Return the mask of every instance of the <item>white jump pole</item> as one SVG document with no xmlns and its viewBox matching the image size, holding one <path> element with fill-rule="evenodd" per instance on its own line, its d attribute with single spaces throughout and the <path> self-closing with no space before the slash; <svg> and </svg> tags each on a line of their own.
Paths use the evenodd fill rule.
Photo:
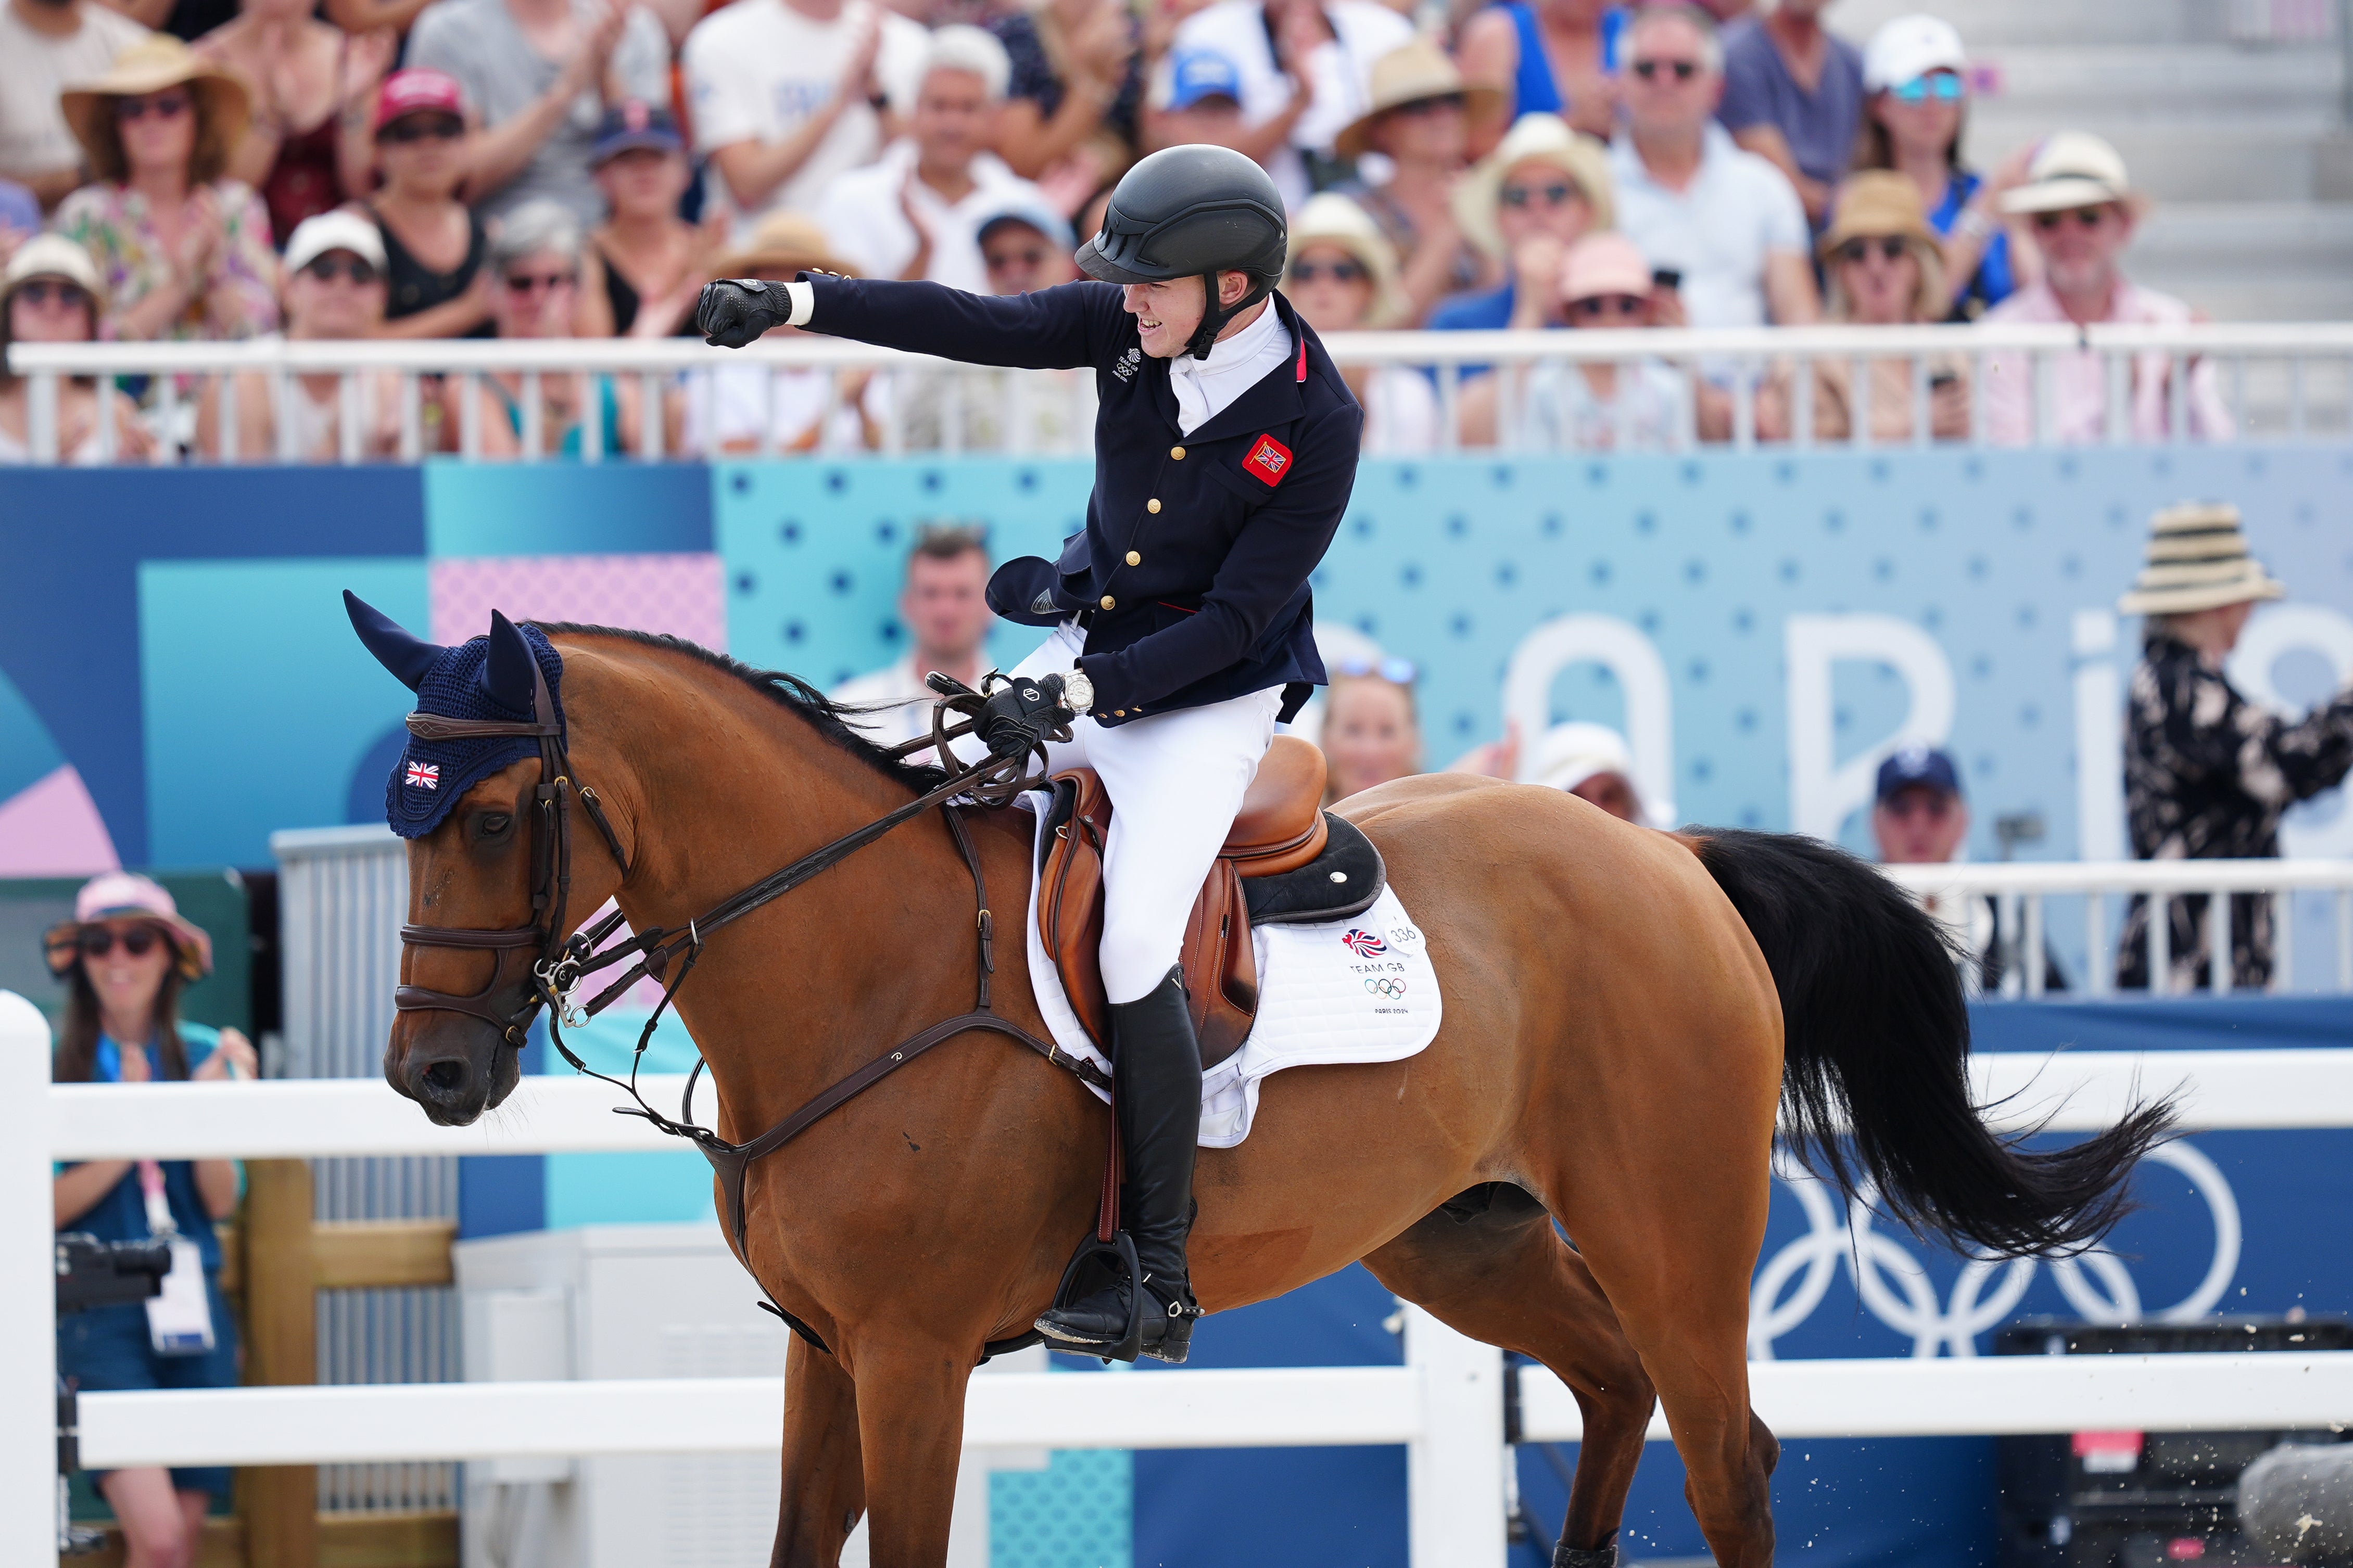
<svg viewBox="0 0 2353 1568">
<path fill-rule="evenodd" d="M 1513 1458 L 1504 1441 L 1504 1362 L 1501 1351 L 1461 1335 L 1415 1305 L 1404 1305 L 1407 1366 L 1419 1375 L 1421 1409 L 1418 1433 L 1408 1444 L 1409 1562 L 1413 1568 L 1504 1568 L 1507 1555 L 1505 1468 Z"/>
<path fill-rule="evenodd" d="M 55 1259 L 47 1139 L 21 1121 L 0 1143 L 0 1340 L 16 1348 L 0 1358 L 0 1563 L 56 1564 Z M 17 994 L 0 990 L 0 1101 L 20 1117 L 40 1117 L 48 1093 L 50 1032 L 39 1010 Z"/>
</svg>

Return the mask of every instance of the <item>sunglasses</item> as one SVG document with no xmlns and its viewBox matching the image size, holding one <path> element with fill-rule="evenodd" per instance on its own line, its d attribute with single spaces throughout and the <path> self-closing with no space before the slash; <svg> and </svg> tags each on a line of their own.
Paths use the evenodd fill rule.
<svg viewBox="0 0 2353 1568">
<path fill-rule="evenodd" d="M 385 127 L 376 134 L 380 142 L 400 144 L 407 144 L 427 140 L 453 141 L 464 136 L 463 121 L 451 116 L 410 116 Z"/>
<path fill-rule="evenodd" d="M 1936 71 L 1899 83 L 1890 89 L 1894 97 L 1902 101 L 1915 103 L 1931 100 L 1948 102 L 1962 100 L 1966 95 L 1966 87 L 1960 77 L 1948 71 Z"/>
<path fill-rule="evenodd" d="M 1018 250 L 1007 250 L 986 253 L 984 258 L 987 268 L 992 272 L 1017 266 L 1034 268 L 1044 264 L 1050 254 L 1045 247 L 1029 247 Z"/>
<path fill-rule="evenodd" d="M 518 273 L 503 275 L 503 281 L 507 289 L 514 292 L 527 294 L 542 289 L 551 292 L 573 286 L 576 281 L 576 273 L 566 272 L 541 274 Z"/>
<path fill-rule="evenodd" d="M 1631 67 L 1635 75 L 1646 82 L 1655 81 L 1662 70 L 1671 71 L 1677 83 L 1688 82 L 1699 74 L 1701 68 L 1696 61 L 1686 59 L 1668 60 L 1648 58 L 1633 61 Z"/>
<path fill-rule="evenodd" d="M 1363 264 L 1351 260 L 1339 260 L 1331 262 L 1300 262 L 1291 268 L 1294 282 L 1303 284 L 1314 282 L 1326 278 L 1337 283 L 1351 283 L 1363 280 L 1368 276 Z"/>
<path fill-rule="evenodd" d="M 2077 226 L 2085 230 L 2095 230 L 2107 221 L 2110 209 L 2104 205 L 2034 214 L 2034 226 L 2039 231 L 2051 232 L 2059 229 L 2072 217 Z"/>
<path fill-rule="evenodd" d="M 1375 677 L 1398 686 L 1412 686 L 1418 679 L 1418 667 L 1410 660 L 1396 656 L 1388 656 L 1376 660 L 1356 658 L 1338 659 L 1330 666 L 1331 672 L 1348 678 Z"/>
<path fill-rule="evenodd" d="M 1567 310 L 1578 317 L 1597 319 L 1610 315 L 1630 320 L 1644 313 L 1649 302 L 1644 296 L 1627 294 L 1605 294 L 1568 301 Z"/>
<path fill-rule="evenodd" d="M 1515 208 L 1530 206 L 1541 200 L 1544 205 L 1555 207 L 1564 206 L 1575 198 L 1580 198 L 1582 193 L 1572 184 L 1563 182 L 1534 186 L 1505 184 L 1497 195 L 1502 205 Z"/>
<path fill-rule="evenodd" d="M 61 309 L 88 305 L 91 302 L 90 294 L 79 285 L 69 281 L 47 279 L 35 279 L 20 285 L 15 292 L 15 298 L 24 300 L 37 308 L 56 307 Z"/>
<path fill-rule="evenodd" d="M 1838 247 L 1835 253 L 1838 261 L 1846 264 L 1857 264 L 1866 261 L 1874 252 L 1889 264 L 1900 260 L 1909 250 L 1909 241 L 1900 237 L 1888 236 L 1876 238 L 1859 238 L 1849 240 Z"/>
<path fill-rule="evenodd" d="M 142 98 L 120 98 L 114 100 L 114 115 L 119 121 L 135 121 L 152 113 L 164 120 L 174 119 L 187 111 L 191 106 L 190 99 L 185 93 L 164 93 Z"/>
<path fill-rule="evenodd" d="M 379 275 L 375 268 L 364 259 L 355 257 L 340 258 L 332 254 L 316 258 L 301 270 L 319 281 L 330 283 L 345 279 L 356 286 L 364 287 L 378 281 Z"/>
<path fill-rule="evenodd" d="M 145 956 L 164 940 L 157 929 L 150 925 L 138 925 L 119 935 L 105 926 L 86 927 L 79 934 L 77 945 L 81 954 L 87 958 L 102 959 L 111 952 L 118 940 L 127 953 L 133 958 Z"/>
</svg>

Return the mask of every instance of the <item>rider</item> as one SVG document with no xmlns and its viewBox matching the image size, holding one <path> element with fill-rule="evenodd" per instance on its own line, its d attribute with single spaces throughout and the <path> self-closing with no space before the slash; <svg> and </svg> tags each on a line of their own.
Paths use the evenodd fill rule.
<svg viewBox="0 0 2353 1568">
<path fill-rule="evenodd" d="M 1181 1363 L 1198 1313 L 1185 1267 L 1202 1068 L 1177 962 L 1188 914 L 1278 722 L 1291 719 L 1325 674 L 1313 641 L 1310 579 L 1333 537 L 1354 483 L 1363 415 L 1313 331 L 1274 287 L 1285 261 L 1285 211 L 1272 181 L 1250 158 L 1220 147 L 1186 144 L 1145 157 L 1118 182 L 1099 233 L 1075 255 L 1088 279 L 1016 297 L 983 297 L 927 283 L 856 279 L 804 272 L 796 282 L 719 281 L 706 286 L 697 319 L 711 342 L 740 348 L 778 324 L 982 364 L 1094 370 L 1099 396 L 1095 479 L 1083 530 L 1067 540 L 1058 561 L 1022 557 L 995 573 L 987 597 L 1000 616 L 1055 630 L 984 709 L 981 738 L 994 752 L 1021 749 L 1067 716 L 1072 739 L 1046 746 L 1049 768 L 1094 767 L 1116 808 L 1106 850 L 1102 973 L 1111 1006 L 1115 1099 L 1127 1180 L 1126 1216 L 1144 1279 L 1144 1352 Z M 1128 1296 L 1115 1284 L 1036 1321 L 1048 1340 L 1077 1347 L 1117 1343 L 1125 1326 Z"/>
</svg>

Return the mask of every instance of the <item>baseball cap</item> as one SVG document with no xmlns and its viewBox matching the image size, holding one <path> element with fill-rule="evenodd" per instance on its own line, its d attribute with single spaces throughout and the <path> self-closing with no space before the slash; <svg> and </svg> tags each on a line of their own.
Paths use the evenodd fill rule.
<svg viewBox="0 0 2353 1568">
<path fill-rule="evenodd" d="M 336 250 L 349 251 L 369 263 L 380 275 L 387 270 L 387 258 L 376 224 L 348 211 L 337 210 L 308 217 L 296 226 L 287 243 L 283 264 L 288 274 L 301 271 L 321 257 Z"/>
<path fill-rule="evenodd" d="M 1863 80 L 1866 92 L 1887 90 L 1938 69 L 1966 74 L 1968 63 L 1958 30 L 1938 16 L 1916 14 L 1893 18 L 1880 26 L 1868 41 L 1863 55 Z"/>
<path fill-rule="evenodd" d="M 1903 789 L 1924 784 L 1955 797 L 1963 794 L 1956 763 L 1948 752 L 1939 748 L 1915 744 L 1899 748 L 1884 760 L 1877 772 L 1875 802 L 1883 804 Z"/>
<path fill-rule="evenodd" d="M 1651 269 L 1639 245 L 1620 232 L 1610 230 L 1585 235 L 1564 256 L 1560 275 L 1561 298 L 1570 302 L 1610 295 L 1648 296 L 1651 287 Z"/>
<path fill-rule="evenodd" d="M 989 230 L 1004 221 L 1017 221 L 1035 229 L 1055 246 L 1067 251 L 1077 244 L 1070 222 L 1034 192 L 1018 189 L 1008 192 L 1003 198 L 987 209 L 974 231 L 976 238 L 985 238 Z"/>
<path fill-rule="evenodd" d="M 38 233 L 17 247 L 0 279 L 0 292 L 11 291 L 18 283 L 37 277 L 58 277 L 73 282 L 95 299 L 103 300 L 106 291 L 96 265 L 83 246 L 58 233 Z"/>
<path fill-rule="evenodd" d="M 1211 50 L 1196 48 L 1176 51 L 1172 60 L 1169 110 L 1187 110 L 1211 97 L 1222 97 L 1240 102 L 1241 92 L 1239 70 L 1226 56 Z"/>
<path fill-rule="evenodd" d="M 685 145 L 675 119 L 668 109 L 630 99 L 605 111 L 589 159 L 593 168 L 623 152 L 646 147 L 667 153 L 682 153 Z"/>
<path fill-rule="evenodd" d="M 414 112 L 434 111 L 464 117 L 464 91 L 456 79 L 440 70 L 421 67 L 402 69 L 386 78 L 379 91 L 373 129 L 380 131 L 399 118 Z"/>
</svg>

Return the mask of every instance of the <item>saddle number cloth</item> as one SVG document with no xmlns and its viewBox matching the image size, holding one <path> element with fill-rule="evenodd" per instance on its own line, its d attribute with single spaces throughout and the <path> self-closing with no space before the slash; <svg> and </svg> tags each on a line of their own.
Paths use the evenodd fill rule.
<svg viewBox="0 0 2353 1568">
<path fill-rule="evenodd" d="M 1260 985 L 1256 1019 L 1241 1048 L 1204 1075 L 1200 1146 L 1229 1149 L 1249 1134 L 1264 1078 L 1287 1068 L 1396 1061 L 1419 1053 L 1434 1037 L 1442 1019 L 1440 988 L 1423 935 L 1409 919 L 1392 884 L 1369 908 L 1351 918 L 1320 924 L 1257 925 L 1251 934 Z M 1078 1021 L 1034 920 L 1024 919 L 1029 970 L 1042 1016 L 1060 1047 L 1109 1069 L 1110 1064 Z M 1036 812 L 1039 796 L 1033 794 L 1020 800 Z M 1034 907 L 1038 857 L 1032 855 Z"/>
</svg>

